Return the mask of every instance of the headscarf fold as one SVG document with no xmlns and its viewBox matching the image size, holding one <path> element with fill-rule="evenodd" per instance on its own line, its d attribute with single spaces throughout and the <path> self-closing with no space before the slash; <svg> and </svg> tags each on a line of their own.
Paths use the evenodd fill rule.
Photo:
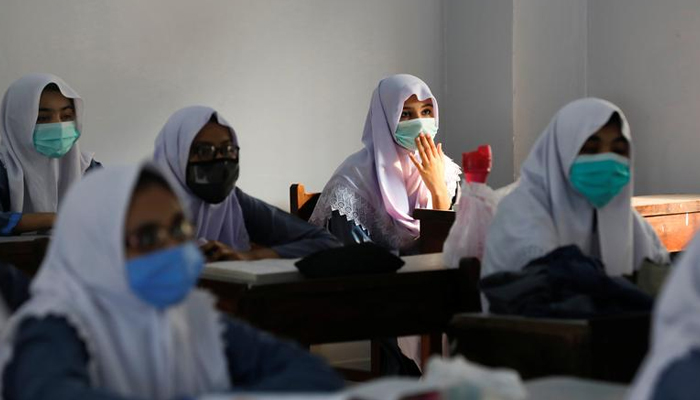
<svg viewBox="0 0 700 400">
<path fill-rule="evenodd" d="M 230 385 L 223 341 L 223 321 L 215 310 L 213 297 L 195 289 L 179 304 L 162 311 L 140 300 L 130 288 L 126 274 L 125 237 L 125 222 L 136 182 L 144 168 L 160 174 L 153 165 L 139 167 L 110 168 L 89 174 L 69 191 L 59 213 L 52 240 L 44 261 L 31 286 L 32 297 L 10 320 L 4 332 L 0 349 L 0 366 L 4 369 L 12 356 L 12 344 L 21 322 L 29 318 L 62 317 L 75 329 L 86 346 L 90 360 L 88 368 L 92 385 L 126 398 L 146 398 L 168 400 L 175 398 L 194 397 L 204 393 L 228 390 Z"/>
<path fill-rule="evenodd" d="M 62 158 L 49 158 L 39 153 L 35 148 L 33 142 L 33 135 L 38 115 L 39 103 L 44 88 L 51 83 L 56 84 L 62 95 L 74 101 L 77 130 L 82 134 L 83 104 L 81 97 L 60 78 L 49 74 L 31 74 L 23 77 L 13 83 L 5 93 L 0 111 L 0 159 L 7 171 L 9 185 L 11 209 L 6 211 L 29 213 L 38 212 L 57 212 L 59 204 L 71 185 L 80 180 L 92 162 L 93 154 L 80 152 L 79 141 Z"/>
<path fill-rule="evenodd" d="M 154 161 L 165 171 L 171 175 L 191 212 L 197 228 L 197 237 L 209 240 L 216 240 L 228 245 L 238 251 L 246 251 L 250 249 L 250 242 L 243 215 L 235 190 L 222 202 L 218 204 L 210 204 L 203 201 L 192 192 L 187 185 L 186 174 L 191 145 L 199 132 L 214 116 L 219 124 L 226 127 L 230 130 L 233 145 L 238 145 L 236 133 L 229 123 L 216 111 L 210 107 L 200 106 L 190 106 L 182 109 L 174 113 L 168 120 L 160 132 L 155 142 Z"/>
<path fill-rule="evenodd" d="M 563 246 L 575 244 L 587 255 L 598 256 L 592 252 L 598 252 L 608 275 L 615 276 L 630 274 L 639 267 L 645 258 L 660 263 L 668 262 L 668 254 L 650 225 L 632 208 L 633 178 L 611 202 L 600 209 L 596 209 L 580 194 L 572 186 L 569 179 L 570 168 L 587 139 L 608 123 L 613 114 L 617 112 L 622 122 L 622 135 L 632 144 L 628 122 L 620 109 L 610 102 L 592 97 L 575 101 L 562 108 L 554 117 L 536 143 L 521 169 L 520 184 L 501 201 L 487 236 L 486 247 L 482 276 L 486 276 L 497 272 L 519 270 L 531 261 Z M 630 170 L 633 171 L 634 157 L 630 161 Z M 597 229 L 594 224 L 594 215 L 597 222 Z"/>
<path fill-rule="evenodd" d="M 373 241 L 391 248 L 404 249 L 411 246 L 420 233 L 419 221 L 411 217 L 415 208 L 432 208 L 432 198 L 418 171 L 409 159 L 411 152 L 399 146 L 394 136 L 406 100 L 414 95 L 421 101 L 432 99 L 435 120 L 439 122 L 438 103 L 427 85 L 415 76 L 402 74 L 391 76 L 380 81 L 373 94 L 362 137 L 363 149 L 347 158 L 337 169 L 325 187 L 309 222 L 324 226 L 334 210 L 369 232 Z M 455 194 L 459 180 L 460 168 L 445 156 L 445 179 L 450 195 Z"/>
</svg>

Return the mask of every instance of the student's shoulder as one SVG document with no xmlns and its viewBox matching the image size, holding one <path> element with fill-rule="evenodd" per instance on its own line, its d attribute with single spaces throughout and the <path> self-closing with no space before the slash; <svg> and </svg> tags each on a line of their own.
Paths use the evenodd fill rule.
<svg viewBox="0 0 700 400">
<path fill-rule="evenodd" d="M 662 373 L 656 387 L 653 399 L 694 399 L 698 392 L 700 392 L 700 380 L 696 379 L 700 372 L 700 351 L 696 349 L 686 355 L 682 358 L 669 365 Z"/>
<path fill-rule="evenodd" d="M 247 203 L 254 203 L 259 201 L 261 201 L 256 198 L 250 195 L 245 192 L 240 188 L 236 186 L 234 189 L 236 197 L 240 204 L 243 205 Z"/>
<path fill-rule="evenodd" d="M 66 343 L 72 340 L 79 341 L 79 336 L 76 329 L 69 322 L 65 317 L 50 315 L 43 317 L 27 317 L 21 321 L 18 330 L 20 338 L 34 338 L 38 337 L 47 338 L 53 338 L 62 343 Z"/>
</svg>

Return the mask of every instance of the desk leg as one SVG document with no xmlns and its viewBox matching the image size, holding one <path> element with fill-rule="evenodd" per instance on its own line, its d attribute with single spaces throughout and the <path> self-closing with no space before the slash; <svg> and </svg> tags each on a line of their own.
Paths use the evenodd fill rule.
<svg viewBox="0 0 700 400">
<path fill-rule="evenodd" d="M 371 368 L 370 370 L 372 376 L 377 377 L 381 376 L 381 357 L 380 344 L 378 340 L 371 340 L 370 345 L 371 346 L 370 357 Z"/>
<path fill-rule="evenodd" d="M 442 341 L 443 333 L 432 333 L 430 334 L 421 336 L 421 370 L 423 371 L 429 359 L 432 355 L 443 355 L 443 339 Z"/>
</svg>

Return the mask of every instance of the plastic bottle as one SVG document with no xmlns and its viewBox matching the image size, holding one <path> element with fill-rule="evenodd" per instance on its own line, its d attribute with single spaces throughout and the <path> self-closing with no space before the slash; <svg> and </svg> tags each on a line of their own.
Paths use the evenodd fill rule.
<svg viewBox="0 0 700 400">
<path fill-rule="evenodd" d="M 465 177 L 467 183 L 475 182 L 478 183 L 486 183 L 489 172 L 490 173 L 492 165 L 492 151 L 490 145 L 483 145 L 478 147 L 476 151 L 462 153 L 462 160 Z"/>
</svg>

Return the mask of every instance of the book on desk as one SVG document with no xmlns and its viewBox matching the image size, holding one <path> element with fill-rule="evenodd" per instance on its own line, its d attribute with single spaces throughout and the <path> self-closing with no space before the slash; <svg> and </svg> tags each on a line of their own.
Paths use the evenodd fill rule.
<svg viewBox="0 0 700 400">
<path fill-rule="evenodd" d="M 221 281 L 228 281 L 250 283 L 268 283 L 273 280 L 301 278 L 301 276 L 295 265 L 296 259 L 264 259 L 266 260 L 243 261 L 224 261 L 207 263 L 202 274 L 202 279 L 211 279 Z"/>
</svg>

